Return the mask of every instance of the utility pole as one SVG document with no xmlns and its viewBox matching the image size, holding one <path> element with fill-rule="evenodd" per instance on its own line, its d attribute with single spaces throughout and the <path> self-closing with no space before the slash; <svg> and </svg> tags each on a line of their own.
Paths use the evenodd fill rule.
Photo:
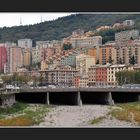
<svg viewBox="0 0 140 140">
<path fill-rule="evenodd" d="M 41 17 L 41 24 L 42 22 L 42 15 Z"/>
</svg>

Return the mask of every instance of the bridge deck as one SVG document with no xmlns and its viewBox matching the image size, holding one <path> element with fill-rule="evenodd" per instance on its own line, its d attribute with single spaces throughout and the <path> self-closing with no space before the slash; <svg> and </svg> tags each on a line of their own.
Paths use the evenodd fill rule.
<svg viewBox="0 0 140 140">
<path fill-rule="evenodd" d="M 140 93 L 140 87 L 139 89 L 125 88 L 22 88 L 18 90 L 11 90 L 1 89 L 0 91 L 0 95 L 9 94 L 24 93 L 37 93 L 42 92 L 40 93 L 53 92 L 57 93 L 64 92 L 70 93 L 73 92 L 84 92 L 99 93 L 97 92 L 102 93 L 110 92 L 117 93 Z"/>
<path fill-rule="evenodd" d="M 30 92 L 34 93 L 39 92 L 59 92 L 57 93 L 62 92 L 69 92 L 67 93 L 72 92 L 79 92 L 77 91 L 82 92 L 117 92 L 115 93 L 120 92 L 126 93 L 131 92 L 140 92 L 140 89 L 124 88 L 47 88 L 45 89 L 41 88 L 43 89 L 37 88 L 32 88 L 34 89 L 30 88 L 26 89 L 28 88 L 24 89 L 20 89 L 20 91 L 21 93 L 26 92 Z"/>
</svg>

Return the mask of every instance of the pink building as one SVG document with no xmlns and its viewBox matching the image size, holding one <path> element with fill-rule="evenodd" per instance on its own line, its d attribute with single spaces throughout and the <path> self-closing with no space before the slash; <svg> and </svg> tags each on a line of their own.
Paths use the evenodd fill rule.
<svg viewBox="0 0 140 140">
<path fill-rule="evenodd" d="M 1 45 L 0 48 L 0 72 L 2 72 L 3 74 L 4 70 L 4 65 L 6 64 L 7 58 L 7 54 L 6 49 L 4 45 Z"/>
<path fill-rule="evenodd" d="M 16 47 L 11 47 L 10 50 L 10 73 L 16 72 L 18 68 L 22 67 L 23 65 L 23 56 L 22 49 L 20 47 L 14 46 Z"/>
</svg>

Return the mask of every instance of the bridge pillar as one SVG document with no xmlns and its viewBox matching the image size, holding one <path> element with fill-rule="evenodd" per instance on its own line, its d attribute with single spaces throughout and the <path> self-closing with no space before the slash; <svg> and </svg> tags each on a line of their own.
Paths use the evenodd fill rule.
<svg viewBox="0 0 140 140">
<path fill-rule="evenodd" d="M 110 91 L 108 94 L 107 92 L 107 103 L 110 105 L 114 105 L 114 100 L 112 99 L 112 95 Z"/>
<path fill-rule="evenodd" d="M 138 101 L 140 101 L 140 95 L 138 95 Z"/>
<path fill-rule="evenodd" d="M 78 91 L 77 96 L 77 105 L 82 106 L 82 102 L 81 98 L 80 91 Z"/>
<path fill-rule="evenodd" d="M 6 95 L 3 95 L 0 99 L 0 106 L 5 107 L 12 106 L 15 102 L 16 104 L 15 95 L 16 94 L 10 94 Z"/>
<path fill-rule="evenodd" d="M 49 98 L 49 92 L 47 92 L 46 97 L 46 104 L 49 105 L 50 105 Z"/>
</svg>

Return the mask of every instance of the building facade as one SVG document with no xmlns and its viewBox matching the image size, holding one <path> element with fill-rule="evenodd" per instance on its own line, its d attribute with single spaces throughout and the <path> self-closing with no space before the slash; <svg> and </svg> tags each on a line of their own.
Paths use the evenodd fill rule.
<svg viewBox="0 0 140 140">
<path fill-rule="evenodd" d="M 91 86 L 102 86 L 107 85 L 107 65 L 94 65 L 96 66 L 92 66 L 89 68 L 88 75 L 88 85 Z"/>
<path fill-rule="evenodd" d="M 134 63 L 140 65 L 140 45 L 136 45 L 130 44 L 131 45 L 127 44 L 129 45 L 123 45 L 119 46 L 121 45 L 115 47 L 114 53 L 115 54 L 111 56 L 113 56 L 114 64 L 116 63 L 117 64 L 123 64 L 128 65 L 132 63 L 131 60 L 133 56 L 134 58 Z"/>
<path fill-rule="evenodd" d="M 116 78 L 116 75 L 115 77 L 116 73 L 117 72 L 125 70 L 133 70 L 133 67 L 132 66 L 122 65 L 112 65 L 108 67 L 107 68 L 107 81 L 108 85 L 113 85 L 114 86 L 118 85 Z"/>
<path fill-rule="evenodd" d="M 80 54 L 78 52 L 72 53 L 73 52 L 70 53 L 67 55 L 62 56 L 61 59 L 60 63 L 63 65 L 68 65 L 72 67 L 76 67 L 76 56 Z"/>
<path fill-rule="evenodd" d="M 6 49 L 4 45 L 0 45 L 0 73 L 4 73 L 4 68 L 7 62 L 7 53 Z"/>
<path fill-rule="evenodd" d="M 116 77 L 116 72 L 122 71 L 125 70 L 133 70 L 133 66 L 121 65 L 111 65 L 107 64 L 109 65 L 100 65 L 92 66 L 89 68 L 88 77 L 88 85 L 91 86 L 116 86 L 118 85 Z"/>
<path fill-rule="evenodd" d="M 24 66 L 28 66 L 31 65 L 31 52 L 29 48 L 24 48 L 22 49 L 23 57 L 23 64 Z"/>
<path fill-rule="evenodd" d="M 82 47 L 97 46 L 103 45 L 102 44 L 102 37 L 100 36 L 94 36 L 92 37 L 87 37 L 75 38 L 71 38 L 71 41 L 70 41 L 73 47 L 74 48 L 80 47 L 78 48 Z"/>
<path fill-rule="evenodd" d="M 134 25 L 134 21 L 132 20 L 125 20 L 124 22 L 123 20 L 123 25 L 126 26 L 133 26 Z"/>
<path fill-rule="evenodd" d="M 139 30 L 126 30 L 128 31 L 123 31 L 116 33 L 115 34 L 115 41 L 118 42 L 126 41 L 136 39 L 140 38 L 139 37 Z"/>
<path fill-rule="evenodd" d="M 116 56 L 117 58 L 116 53 L 116 49 L 111 45 L 102 45 L 104 46 L 100 46 L 99 51 L 99 64 L 104 65 L 108 63 L 115 64 L 116 62 Z"/>
<path fill-rule="evenodd" d="M 46 79 L 46 84 L 51 85 L 52 85 L 61 86 L 59 87 L 64 86 L 68 87 L 70 86 L 74 86 L 74 78 L 76 74 L 77 76 L 78 72 L 78 71 L 73 68 L 72 68 L 69 66 L 60 66 L 55 69 L 53 69 L 42 71 L 39 72 L 43 74 L 44 72 Z"/>
<path fill-rule="evenodd" d="M 77 56 L 76 57 L 76 70 L 78 70 L 81 76 L 82 75 L 87 75 L 88 73 L 88 68 L 93 65 L 95 65 L 95 57 L 87 55 L 81 54 Z"/>
<path fill-rule="evenodd" d="M 16 72 L 18 68 L 22 67 L 23 65 L 23 55 L 22 48 L 21 48 L 17 46 L 14 47 L 14 46 L 10 48 L 10 73 Z"/>
<path fill-rule="evenodd" d="M 22 48 L 30 48 L 31 50 L 32 46 L 32 40 L 30 39 L 19 39 L 18 42 L 18 46 Z"/>
</svg>

